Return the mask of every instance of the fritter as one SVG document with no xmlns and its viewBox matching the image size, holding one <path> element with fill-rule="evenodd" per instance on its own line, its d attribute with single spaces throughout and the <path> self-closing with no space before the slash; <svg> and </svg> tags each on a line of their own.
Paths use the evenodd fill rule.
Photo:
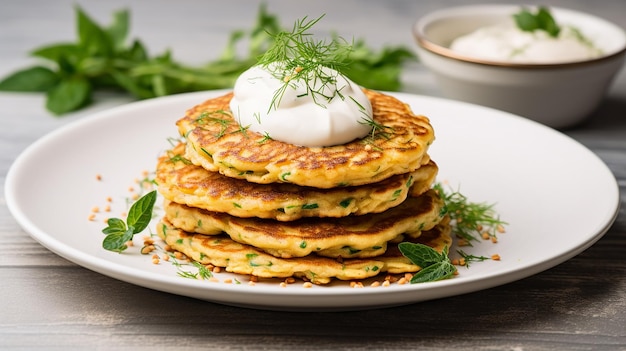
<svg viewBox="0 0 626 351">
<path fill-rule="evenodd" d="M 218 171 L 226 176 L 263 184 L 280 182 L 319 188 L 329 188 L 360 185 L 376 183 L 394 175 L 412 172 L 430 161 L 427 151 L 435 137 L 428 117 L 414 114 L 408 105 L 389 95 L 369 90 L 364 90 L 373 107 L 372 134 L 342 145 L 323 147 L 306 147 L 282 142 L 248 130 L 234 120 L 229 108 L 232 93 L 208 100 L 193 107 L 177 123 L 180 134 L 187 139 L 186 156 L 190 161 L 210 171 Z"/>
<path fill-rule="evenodd" d="M 308 280 L 316 284 L 326 284 L 331 282 L 333 278 L 343 280 L 363 279 L 375 276 L 383 272 L 395 273 L 416 272 L 421 268 L 415 265 L 402 255 L 394 244 L 384 255 L 370 258 L 356 258 L 339 260 L 316 255 L 294 258 L 278 258 L 256 248 L 252 246 L 237 242 L 225 235 L 212 236 L 184 231 L 173 226 L 167 219 L 163 218 L 157 226 L 157 234 L 171 247 L 197 262 L 222 267 L 228 272 L 250 275 L 263 278 L 275 278 L 298 277 Z M 451 242 L 449 222 L 444 218 L 440 223 L 417 238 L 410 238 L 405 241 L 417 242 L 431 246 L 441 253 L 445 247 L 450 247 Z"/>
<path fill-rule="evenodd" d="M 248 182 L 244 180 L 227 177 L 216 172 L 211 172 L 193 164 L 183 157 L 184 145 L 180 144 L 159 158 L 157 166 L 156 179 L 160 193 L 167 199 L 174 202 L 215 212 L 224 212 L 237 217 L 251 217 L 270 218 L 282 221 L 290 221 L 305 217 L 340 217 L 382 212 L 400 204 L 409 196 L 418 196 L 429 189 L 434 181 L 438 170 L 437 165 L 432 161 L 412 172 L 393 176 L 375 184 L 327 189 L 304 187 L 286 183 L 260 184 Z"/>
<path fill-rule="evenodd" d="M 435 190 L 430 190 L 418 197 L 410 197 L 401 204 L 381 213 L 359 216 L 351 216 L 339 218 L 303 218 L 295 221 L 283 222 L 268 219 L 252 218 L 241 218 L 218 212 L 212 212 L 167 201 L 164 203 L 165 216 L 172 225 L 185 231 L 208 235 L 217 235 L 224 232 L 235 241 L 253 246 L 274 256 L 286 258 L 307 256 L 313 253 L 328 257 L 370 257 L 379 255 L 385 252 L 389 241 L 397 238 L 402 235 L 418 237 L 422 231 L 431 229 L 440 222 L 445 213 L 443 202 Z"/>
</svg>

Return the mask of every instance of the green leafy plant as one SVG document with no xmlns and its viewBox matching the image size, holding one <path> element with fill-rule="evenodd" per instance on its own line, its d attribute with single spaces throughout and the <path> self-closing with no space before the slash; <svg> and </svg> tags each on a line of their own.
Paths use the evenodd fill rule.
<svg viewBox="0 0 626 351">
<path fill-rule="evenodd" d="M 127 249 L 127 242 L 131 240 L 135 234 L 142 232 L 149 224 L 152 218 L 153 209 L 157 196 L 156 189 L 143 196 L 132 205 L 128 213 L 126 222 L 119 218 L 111 218 L 107 220 L 108 226 L 101 231 L 106 235 L 102 244 L 103 248 L 110 251 L 118 252 L 122 252 Z"/>
<path fill-rule="evenodd" d="M 233 31 L 225 48 L 218 58 L 203 65 L 189 66 L 176 61 L 170 51 L 154 56 L 150 55 L 145 45 L 138 38 L 129 42 L 130 14 L 127 10 L 114 12 L 111 25 L 101 26 L 89 17 L 80 7 L 76 7 L 77 41 L 48 45 L 32 50 L 31 55 L 42 60 L 41 64 L 12 73 L 0 81 L 0 91 L 29 92 L 47 93 L 46 108 L 53 114 L 60 115 L 83 108 L 91 103 L 94 91 L 111 89 L 124 91 L 139 99 L 144 99 L 185 92 L 226 88 L 232 88 L 237 77 L 244 71 L 256 63 L 258 58 L 270 47 L 274 39 L 273 35 L 282 31 L 277 17 L 268 13 L 262 4 L 255 24 L 250 31 L 241 30 Z M 377 52 L 366 46 L 363 41 L 358 41 L 348 59 L 344 74 L 359 84 L 372 89 L 393 91 L 400 88 L 400 66 L 404 61 L 415 57 L 409 49 L 386 47 Z M 248 53 L 242 57 L 238 56 L 236 48 L 239 42 L 248 39 Z"/>
</svg>

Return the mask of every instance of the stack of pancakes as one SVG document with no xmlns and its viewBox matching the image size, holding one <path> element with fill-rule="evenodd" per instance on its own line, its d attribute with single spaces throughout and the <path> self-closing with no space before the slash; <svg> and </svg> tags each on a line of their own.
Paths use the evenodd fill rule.
<svg viewBox="0 0 626 351">
<path fill-rule="evenodd" d="M 159 158 L 156 179 L 159 191 L 164 198 L 165 215 L 157 227 L 158 234 L 170 247 L 201 263 L 221 267 L 230 272 L 265 278 L 299 277 L 316 284 L 327 284 L 334 278 L 344 280 L 364 279 L 384 272 L 395 273 L 415 272 L 420 270 L 399 252 L 397 244 L 403 241 L 424 243 L 440 251 L 451 242 L 449 226 L 442 200 L 431 187 L 439 170 L 426 151 L 434 139 L 433 129 L 426 117 L 413 114 L 409 107 L 394 97 L 374 91 L 364 90 L 373 107 L 374 130 L 366 137 L 346 144 L 328 147 L 305 147 L 281 142 L 248 130 L 237 123 L 228 109 L 232 93 L 208 100 L 188 110 L 185 116 L 176 122 L 184 140 Z"/>
</svg>

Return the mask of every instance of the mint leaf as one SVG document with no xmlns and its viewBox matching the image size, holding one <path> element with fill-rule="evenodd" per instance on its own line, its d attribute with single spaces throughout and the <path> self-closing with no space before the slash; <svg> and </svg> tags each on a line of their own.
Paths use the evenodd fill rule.
<svg viewBox="0 0 626 351">
<path fill-rule="evenodd" d="M 410 259 L 413 263 L 423 268 L 439 262 L 442 260 L 441 254 L 435 250 L 428 246 L 423 244 L 406 242 L 401 242 L 398 246 L 403 255 Z"/>
<path fill-rule="evenodd" d="M 129 229 L 124 232 L 119 233 L 119 232 L 107 235 L 103 241 L 102 245 L 104 249 L 111 251 L 120 252 L 124 251 L 127 247 L 126 243 L 131 240 L 134 234 L 134 228 L 130 227 Z"/>
<path fill-rule="evenodd" d="M 415 274 L 413 276 L 411 280 L 411 284 L 419 283 L 436 281 L 445 279 L 449 278 L 453 276 L 456 269 L 449 261 L 443 261 L 432 264 L 425 268 L 423 268 Z"/>
<path fill-rule="evenodd" d="M 101 231 L 105 234 L 109 234 L 124 233 L 127 229 L 126 225 L 123 220 L 122 220 L 118 218 L 109 218 L 107 221 L 108 226 Z"/>
<path fill-rule="evenodd" d="M 524 8 L 517 13 L 513 15 L 518 28 L 524 31 L 532 32 L 536 30 L 542 30 L 547 32 L 551 37 L 557 37 L 560 31 L 560 28 L 552 16 L 547 7 L 539 7 L 536 14 L 534 14 L 527 9 Z"/>
<path fill-rule="evenodd" d="M 79 109 L 89 102 L 91 95 L 91 87 L 89 83 L 85 78 L 75 77 L 64 80 L 48 91 L 46 105 L 47 109 L 57 115 L 59 115 Z"/>
<path fill-rule="evenodd" d="M 548 9 L 544 7 L 539 7 L 536 17 L 539 24 L 540 28 L 547 32 L 551 37 L 557 37 L 560 31 L 560 29 L 555 20 L 550 13 Z"/>
<path fill-rule="evenodd" d="M 133 204 L 129 210 L 126 222 L 118 218 L 112 218 L 107 221 L 108 226 L 101 231 L 107 235 L 103 241 L 102 245 L 104 249 L 120 253 L 127 249 L 126 243 L 132 239 L 134 235 L 143 231 L 149 224 L 152 218 L 153 207 L 156 201 L 157 193 L 155 189 L 142 197 Z"/>
<path fill-rule="evenodd" d="M 0 90 L 3 91 L 28 92 L 45 92 L 58 83 L 59 79 L 58 75 L 48 68 L 40 66 L 37 66 L 19 71 L 18 71 L 7 77 L 4 80 L 0 81 Z"/>
<path fill-rule="evenodd" d="M 539 24 L 535 16 L 527 10 L 525 9 L 514 15 L 518 28 L 522 30 L 531 32 L 535 30 L 539 29 Z"/>
<path fill-rule="evenodd" d="M 152 213 L 155 202 L 157 195 L 155 189 L 142 197 L 132 205 L 129 211 L 127 219 L 127 223 L 129 227 L 134 227 L 134 234 L 138 233 L 144 230 L 148 226 L 150 221 L 152 217 Z"/>
<path fill-rule="evenodd" d="M 419 243 L 402 242 L 398 246 L 400 252 L 414 264 L 422 268 L 411 278 L 411 283 L 419 283 L 436 281 L 449 278 L 453 275 L 456 269 L 449 259 L 447 245 L 441 253 L 430 247 Z"/>
</svg>

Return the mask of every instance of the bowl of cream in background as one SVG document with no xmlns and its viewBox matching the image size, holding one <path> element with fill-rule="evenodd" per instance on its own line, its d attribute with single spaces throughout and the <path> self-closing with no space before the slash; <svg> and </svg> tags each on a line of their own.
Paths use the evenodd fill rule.
<svg viewBox="0 0 626 351">
<path fill-rule="evenodd" d="M 585 13 L 554 7 L 547 8 L 561 30 L 557 38 L 552 38 L 544 31 L 525 32 L 518 29 L 514 16 L 523 9 L 535 14 L 538 7 L 516 5 L 476 5 L 449 8 L 436 11 L 421 18 L 414 24 L 413 31 L 417 44 L 417 53 L 421 62 L 433 72 L 443 95 L 450 98 L 496 108 L 529 118 L 554 128 L 566 128 L 575 126 L 585 120 L 601 103 L 613 79 L 622 67 L 626 50 L 626 33 L 623 29 L 603 19 Z"/>
</svg>

